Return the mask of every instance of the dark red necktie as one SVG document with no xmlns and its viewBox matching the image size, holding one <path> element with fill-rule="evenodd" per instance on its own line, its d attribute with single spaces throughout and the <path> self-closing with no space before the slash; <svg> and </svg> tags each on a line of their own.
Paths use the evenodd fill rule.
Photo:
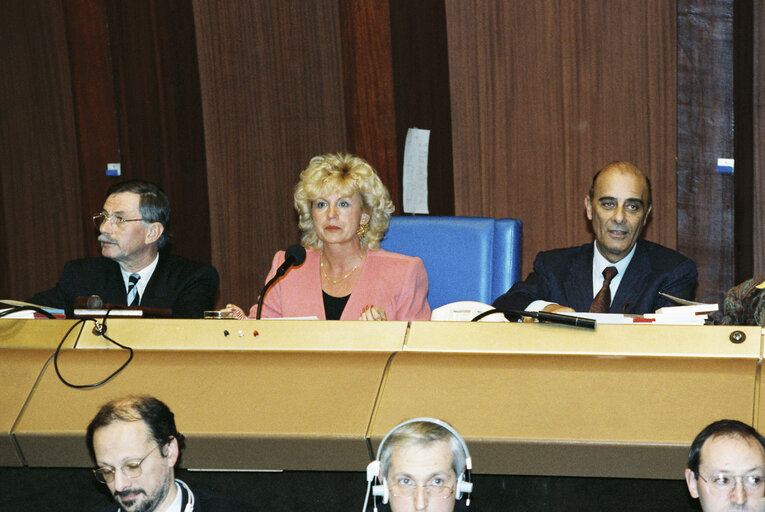
<svg viewBox="0 0 765 512">
<path fill-rule="evenodd" d="M 612 280 L 618 273 L 617 269 L 613 266 L 609 266 L 604 269 L 602 274 L 604 278 L 604 284 L 595 297 L 590 308 L 589 312 L 596 313 L 608 313 L 610 308 L 611 302 L 610 284 Z"/>
</svg>

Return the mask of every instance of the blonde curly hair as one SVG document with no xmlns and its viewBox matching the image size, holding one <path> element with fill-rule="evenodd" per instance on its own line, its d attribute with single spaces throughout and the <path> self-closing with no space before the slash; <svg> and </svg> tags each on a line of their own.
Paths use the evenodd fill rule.
<svg viewBox="0 0 765 512">
<path fill-rule="evenodd" d="M 362 201 L 362 211 L 370 215 L 369 226 L 365 234 L 359 236 L 361 247 L 367 249 L 377 249 L 388 228 L 391 215 L 395 209 L 387 190 L 373 168 L 362 158 L 346 153 L 320 155 L 312 158 L 307 168 L 301 172 L 299 181 L 295 188 L 294 205 L 299 217 L 298 225 L 301 232 L 301 242 L 304 247 L 312 249 L 322 249 L 322 243 L 315 230 L 311 213 L 313 201 L 330 191 L 350 196 L 358 192 Z"/>
</svg>

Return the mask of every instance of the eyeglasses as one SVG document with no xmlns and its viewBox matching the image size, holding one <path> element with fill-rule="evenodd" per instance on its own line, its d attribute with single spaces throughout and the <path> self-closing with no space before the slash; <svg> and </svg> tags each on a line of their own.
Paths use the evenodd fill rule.
<svg viewBox="0 0 765 512">
<path fill-rule="evenodd" d="M 115 227 L 119 228 L 123 228 L 125 223 L 128 222 L 144 221 L 145 219 L 141 218 L 135 219 L 126 219 L 120 215 L 116 214 L 108 214 L 103 212 L 92 216 L 94 224 L 96 228 L 100 228 L 104 222 L 111 222 Z"/>
<path fill-rule="evenodd" d="M 759 496 L 761 497 L 765 495 L 765 476 L 756 474 L 750 475 L 741 475 L 715 474 L 705 477 L 699 474 L 698 476 L 708 484 L 715 491 L 721 494 L 730 494 L 735 488 L 739 479 L 747 495 L 755 497 Z"/>
<path fill-rule="evenodd" d="M 424 487 L 426 494 L 430 497 L 435 497 L 447 499 L 454 491 L 452 482 L 448 482 L 441 478 L 435 478 L 425 484 L 418 484 L 408 478 L 404 478 L 388 486 L 392 496 L 410 498 L 415 496 L 419 487 Z"/>
<path fill-rule="evenodd" d="M 157 449 L 160 445 L 156 445 L 153 449 L 146 454 L 143 458 L 128 461 L 119 468 L 123 475 L 129 478 L 136 478 L 141 476 L 142 472 L 142 464 L 147 457 Z M 100 467 L 96 469 L 93 469 L 93 473 L 100 482 L 109 484 L 114 481 L 116 469 L 111 467 Z"/>
</svg>

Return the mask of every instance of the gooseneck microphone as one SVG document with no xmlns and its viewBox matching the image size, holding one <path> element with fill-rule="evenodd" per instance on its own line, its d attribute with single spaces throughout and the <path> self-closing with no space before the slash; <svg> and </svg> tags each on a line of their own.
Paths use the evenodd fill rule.
<svg viewBox="0 0 765 512">
<path fill-rule="evenodd" d="M 596 325 L 596 321 L 591 319 L 581 317 L 557 314 L 556 313 L 524 311 L 520 310 L 511 310 L 491 309 L 476 316 L 470 321 L 477 321 L 491 314 L 504 314 L 507 319 L 511 321 L 517 321 L 524 316 L 534 318 L 542 322 L 579 327 L 590 329 L 595 329 Z"/>
<path fill-rule="evenodd" d="M 277 270 L 273 278 L 266 283 L 259 296 L 256 319 L 260 320 L 261 316 L 262 307 L 265 295 L 268 290 L 275 282 L 277 280 L 285 274 L 290 267 L 300 265 L 305 261 L 306 255 L 306 251 L 304 247 L 298 244 L 293 244 L 286 249 L 285 254 L 285 260 Z"/>
</svg>

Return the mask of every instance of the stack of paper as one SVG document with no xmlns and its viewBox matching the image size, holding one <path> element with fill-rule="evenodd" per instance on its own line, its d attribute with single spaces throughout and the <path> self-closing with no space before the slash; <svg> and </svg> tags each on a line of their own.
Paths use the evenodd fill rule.
<svg viewBox="0 0 765 512">
<path fill-rule="evenodd" d="M 719 310 L 718 304 L 704 304 L 700 303 L 692 305 L 672 306 L 660 308 L 654 313 L 648 313 L 643 316 L 648 319 L 653 319 L 654 323 L 659 324 L 690 325 L 704 325 L 709 313 Z"/>
</svg>

